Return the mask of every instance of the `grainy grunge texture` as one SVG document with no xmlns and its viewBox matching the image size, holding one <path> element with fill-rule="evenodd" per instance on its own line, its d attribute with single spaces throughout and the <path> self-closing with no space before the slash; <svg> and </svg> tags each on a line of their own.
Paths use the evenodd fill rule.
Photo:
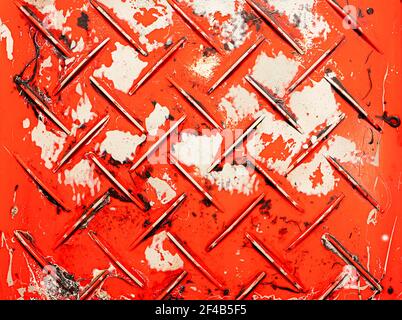
<svg viewBox="0 0 402 320">
<path fill-rule="evenodd" d="M 75 0 L 0 0 L 0 83 L 1 129 L 0 252 L 0 299 L 395 299 L 402 298 L 401 208 L 402 171 L 400 122 L 401 110 L 401 3 L 397 0 L 378 1 L 366 0 Z"/>
</svg>

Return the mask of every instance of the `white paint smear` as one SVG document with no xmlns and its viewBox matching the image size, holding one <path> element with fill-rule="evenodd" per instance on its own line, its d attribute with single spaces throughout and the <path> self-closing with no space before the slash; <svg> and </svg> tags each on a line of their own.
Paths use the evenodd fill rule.
<svg viewBox="0 0 402 320">
<path fill-rule="evenodd" d="M 316 8 L 316 0 L 268 0 L 267 2 L 276 10 L 281 14 L 286 15 L 291 23 L 296 26 L 303 36 L 307 47 L 310 47 L 316 38 L 322 38 L 327 39 L 328 33 L 330 33 L 331 29 L 324 17 L 319 15 L 315 12 Z"/>
<path fill-rule="evenodd" d="M 258 182 L 256 174 L 251 175 L 247 168 L 241 165 L 231 165 L 226 163 L 223 167 L 222 171 L 214 171 L 207 175 L 206 176 L 210 182 L 218 186 L 219 191 L 224 190 L 230 192 L 232 195 L 234 191 L 241 194 L 249 195 L 258 189 Z"/>
<path fill-rule="evenodd" d="M 106 137 L 100 146 L 100 153 L 102 154 L 106 152 L 111 155 L 113 159 L 122 163 L 129 160 L 133 160 L 138 146 L 145 141 L 146 137 L 145 135 L 140 136 L 136 135 L 133 135 L 129 132 L 125 132 L 117 130 L 106 132 Z"/>
<path fill-rule="evenodd" d="M 172 146 L 172 153 L 174 157 L 187 166 L 195 166 L 201 173 L 205 173 L 215 158 L 220 149 L 221 144 L 223 139 L 221 135 L 217 133 L 214 135 L 209 136 L 203 135 L 196 135 L 189 133 L 183 133 L 180 135 L 181 141 L 177 143 Z"/>
<path fill-rule="evenodd" d="M 152 244 L 146 248 L 145 253 L 145 257 L 148 263 L 150 268 L 155 270 L 164 272 L 169 271 L 174 271 L 183 268 L 184 263 L 180 257 L 177 253 L 173 255 L 167 250 L 163 248 L 164 241 L 167 239 L 167 235 L 165 231 L 157 234 L 153 237 Z"/>
<path fill-rule="evenodd" d="M 0 41 L 1 43 L 4 38 L 6 41 L 6 47 L 7 57 L 9 60 L 13 60 L 13 52 L 14 42 L 10 29 L 3 23 L 2 22 L 0 18 Z"/>
<path fill-rule="evenodd" d="M 81 193 L 77 192 L 77 187 L 89 188 L 91 196 L 95 196 L 96 192 L 99 192 L 100 188 L 100 181 L 99 177 L 95 177 L 94 170 L 95 165 L 86 159 L 83 159 L 78 163 L 70 170 L 66 169 L 64 172 L 64 184 L 72 187 L 74 195 L 73 199 L 77 204 L 81 204 L 81 202 L 85 197 L 85 193 Z"/>
<path fill-rule="evenodd" d="M 219 108 L 226 112 L 226 124 L 230 124 L 234 125 L 248 116 L 253 114 L 257 112 L 260 108 L 257 97 L 254 93 L 251 93 L 243 87 L 239 85 L 235 86 L 232 86 L 226 96 L 222 98 L 219 104 Z"/>
<path fill-rule="evenodd" d="M 168 108 L 157 103 L 156 103 L 154 107 L 154 109 L 146 119 L 145 121 L 146 127 L 148 134 L 152 136 L 156 136 L 160 127 L 162 127 L 166 122 L 166 121 L 169 117 L 170 113 Z"/>
<path fill-rule="evenodd" d="M 116 50 L 112 52 L 112 64 L 108 67 L 103 64 L 99 69 L 95 70 L 93 75 L 98 78 L 105 77 L 111 81 L 112 81 L 115 88 L 127 94 L 134 82 L 139 76 L 148 63 L 140 59 L 138 53 L 135 49 L 130 46 L 125 46 L 116 41 Z"/>
<path fill-rule="evenodd" d="M 270 57 L 265 52 L 261 52 L 257 58 L 254 66 L 252 70 L 252 77 L 274 94 L 281 97 L 285 94 L 288 87 L 297 74 L 301 63 L 299 61 L 287 58 L 281 51 L 276 57 Z"/>
<path fill-rule="evenodd" d="M 60 133 L 56 134 L 52 132 L 47 130 L 45 125 L 41 119 L 38 119 L 37 126 L 33 128 L 31 134 L 31 138 L 35 145 L 41 148 L 41 157 L 45 164 L 45 168 L 51 169 L 56 161 L 57 161 L 58 157 L 63 149 L 66 138 L 66 136 L 64 133 Z"/>
<path fill-rule="evenodd" d="M 158 199 L 162 204 L 170 203 L 169 202 L 176 197 L 176 193 L 174 189 L 168 184 L 168 182 L 162 179 L 158 178 L 150 177 L 149 179 L 148 177 L 148 182 L 155 191 Z"/>
<path fill-rule="evenodd" d="M 166 0 L 128 0 L 124 1 L 108 0 L 100 0 L 100 2 L 111 9 L 118 18 L 128 23 L 128 24 L 133 31 L 139 34 L 139 39 L 140 43 L 146 46 L 146 50 L 150 52 L 164 45 L 164 43 L 154 39 L 150 40 L 154 31 L 166 29 L 172 25 L 173 10 Z M 154 20 L 145 24 L 140 21 L 142 16 L 146 16 L 152 15 Z"/>
</svg>

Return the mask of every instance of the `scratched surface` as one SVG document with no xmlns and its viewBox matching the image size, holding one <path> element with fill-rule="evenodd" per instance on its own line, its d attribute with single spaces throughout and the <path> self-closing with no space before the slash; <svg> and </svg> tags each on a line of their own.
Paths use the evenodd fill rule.
<svg viewBox="0 0 402 320">
<path fill-rule="evenodd" d="M 173 0 L 119 1 L 3 0 L 0 4 L 0 74 L 1 135 L 0 299 L 399 299 L 402 295 L 400 205 L 402 169 L 399 120 L 401 95 L 400 1 L 381 1 L 273 0 Z"/>
</svg>

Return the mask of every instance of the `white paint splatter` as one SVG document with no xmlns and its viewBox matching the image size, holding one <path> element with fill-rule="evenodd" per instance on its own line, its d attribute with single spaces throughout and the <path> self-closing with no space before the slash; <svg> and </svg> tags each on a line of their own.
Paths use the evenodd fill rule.
<svg viewBox="0 0 402 320">
<path fill-rule="evenodd" d="M 177 253 L 173 255 L 169 251 L 164 249 L 163 246 L 164 241 L 167 239 L 167 235 L 165 231 L 153 236 L 152 244 L 146 248 L 145 253 L 145 257 L 148 263 L 150 268 L 155 270 L 164 272 L 169 271 L 174 271 L 183 268 L 184 263 L 180 257 Z"/>
<path fill-rule="evenodd" d="M 363 286 L 362 287 L 359 283 L 360 278 L 359 274 L 355 268 L 351 265 L 345 265 L 343 268 L 342 275 L 345 276 L 344 280 L 338 285 L 337 290 L 343 289 L 364 290 L 369 287 L 369 285 Z"/>
<path fill-rule="evenodd" d="M 89 188 L 91 196 L 95 196 L 96 192 L 99 192 L 100 188 L 100 181 L 99 177 L 95 176 L 94 171 L 94 164 L 87 159 L 83 159 L 78 163 L 70 170 L 66 169 L 64 172 L 64 184 L 72 187 L 74 195 L 73 200 L 79 205 L 84 198 L 86 193 L 77 192 L 77 187 Z"/>
<path fill-rule="evenodd" d="M 147 181 L 155 191 L 157 195 L 158 200 L 163 204 L 169 203 L 170 201 L 176 197 L 176 193 L 175 191 L 166 181 L 159 178 L 150 177 Z"/>
<path fill-rule="evenodd" d="M 10 30 L 9 29 L 0 19 L 0 43 L 4 38 L 6 41 L 6 47 L 7 57 L 10 61 L 13 60 L 13 55 L 14 41 Z"/>
<path fill-rule="evenodd" d="M 279 52 L 276 57 L 270 57 L 265 52 L 261 52 L 259 56 L 257 57 L 256 62 L 252 70 L 252 77 L 269 90 L 275 95 L 281 97 L 285 94 L 288 87 L 297 74 L 300 66 L 300 62 L 286 57 L 283 52 Z"/>
<path fill-rule="evenodd" d="M 182 133 L 180 141 L 172 146 L 172 153 L 174 157 L 187 166 L 195 166 L 201 173 L 205 173 L 209 167 L 212 163 L 220 149 L 221 144 L 223 139 L 221 135 L 217 133 L 214 135 L 208 136 L 200 135 L 196 135 L 189 133 Z"/>
<path fill-rule="evenodd" d="M 232 195 L 235 190 L 238 193 L 242 193 L 246 195 L 249 195 L 256 190 L 258 190 L 258 180 L 256 180 L 256 174 L 251 175 L 247 168 L 241 165 L 231 165 L 226 163 L 223 167 L 222 171 L 214 171 L 207 175 L 206 176 L 210 182 L 218 186 L 219 191 L 224 190 L 230 192 Z"/>
<path fill-rule="evenodd" d="M 140 59 L 138 53 L 135 49 L 130 46 L 125 46 L 116 41 L 116 50 L 112 52 L 112 64 L 108 67 L 103 64 L 99 69 L 95 70 L 93 75 L 98 78 L 105 77 L 113 82 L 115 88 L 127 94 L 134 82 L 139 76 L 148 63 Z"/>
<path fill-rule="evenodd" d="M 150 52 L 161 47 L 164 43 L 154 39 L 152 41 L 148 39 L 153 37 L 153 33 L 158 30 L 162 30 L 170 27 L 173 23 L 173 10 L 166 0 L 128 0 L 124 1 L 106 0 L 100 0 L 101 3 L 113 10 L 117 17 L 122 20 L 127 22 L 131 29 L 135 32 L 139 34 L 139 39 L 140 43 L 146 46 L 146 50 Z M 136 18 L 148 15 L 152 15 L 153 19 L 152 21 L 144 24 Z"/>
<path fill-rule="evenodd" d="M 168 108 L 164 106 L 162 106 L 158 103 L 156 103 L 154 107 L 154 109 L 146 119 L 145 121 L 146 127 L 148 134 L 152 136 L 156 136 L 160 127 L 164 125 L 166 121 L 169 117 L 170 113 Z"/>
<path fill-rule="evenodd" d="M 100 146 L 100 154 L 106 152 L 111 155 L 113 159 L 122 163 L 129 160 L 129 161 L 133 160 L 136 152 L 137 147 L 147 139 L 145 135 L 140 136 L 136 135 L 133 135 L 129 132 L 125 132 L 117 130 L 106 132 L 106 137 Z"/>
<path fill-rule="evenodd" d="M 56 134 L 52 132 L 47 130 L 45 125 L 41 119 L 38 119 L 37 126 L 32 130 L 31 134 L 31 138 L 35 145 L 41 148 L 41 158 L 45 163 L 45 167 L 49 169 L 53 168 L 53 164 L 57 161 L 58 157 L 63 149 L 66 138 L 66 136 L 64 133 L 60 133 Z"/>
<path fill-rule="evenodd" d="M 328 33 L 330 33 L 331 29 L 324 17 L 315 12 L 316 8 L 316 0 L 268 0 L 268 3 L 281 14 L 287 15 L 290 23 L 296 26 L 304 38 L 307 47 L 310 47 L 313 43 L 314 39 L 319 38 L 327 39 Z"/>
<path fill-rule="evenodd" d="M 248 116 L 253 114 L 257 112 L 260 108 L 257 97 L 254 93 L 251 93 L 242 86 L 238 85 L 236 86 L 232 86 L 226 96 L 222 98 L 219 104 L 219 109 L 226 111 L 226 124 L 232 124 L 234 125 Z"/>
</svg>

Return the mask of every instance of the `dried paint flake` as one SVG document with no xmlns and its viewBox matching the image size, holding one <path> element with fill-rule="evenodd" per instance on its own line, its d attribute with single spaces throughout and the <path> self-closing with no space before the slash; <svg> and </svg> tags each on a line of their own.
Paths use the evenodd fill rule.
<svg viewBox="0 0 402 320">
<path fill-rule="evenodd" d="M 167 239 L 167 235 L 165 231 L 157 234 L 153 237 L 152 244 L 146 248 L 145 253 L 145 257 L 148 263 L 150 268 L 155 270 L 164 272 L 169 271 L 174 271 L 183 268 L 184 263 L 180 257 L 177 253 L 173 255 L 167 250 L 163 248 L 164 241 Z"/>
<path fill-rule="evenodd" d="M 148 134 L 152 136 L 156 136 L 160 127 L 162 127 L 169 118 L 170 113 L 168 108 L 164 106 L 162 106 L 158 103 L 155 103 L 154 109 L 146 119 L 145 121 L 146 127 Z"/>
<path fill-rule="evenodd" d="M 263 51 L 257 58 L 254 66 L 252 70 L 252 77 L 277 96 L 282 97 L 286 92 L 286 90 L 298 72 L 300 65 L 299 61 L 287 58 L 281 51 L 276 57 L 270 57 Z"/>
<path fill-rule="evenodd" d="M 220 149 L 221 144 L 223 139 L 221 135 L 217 133 L 214 135 L 209 136 L 203 135 L 196 135 L 189 133 L 182 133 L 180 137 L 181 141 L 177 143 L 172 146 L 172 153 L 174 157 L 187 166 L 194 166 L 202 173 L 206 173 L 207 169 L 212 163 Z"/>
<path fill-rule="evenodd" d="M 230 124 L 234 125 L 248 116 L 252 115 L 257 112 L 260 108 L 257 97 L 254 93 L 251 93 L 242 86 L 238 85 L 236 86 L 232 86 L 226 96 L 222 98 L 219 104 L 219 109 L 226 111 L 226 124 Z"/>
<path fill-rule="evenodd" d="M 146 47 L 146 50 L 150 52 L 161 47 L 165 44 L 155 39 L 151 40 L 148 38 L 153 38 L 153 34 L 156 31 L 165 29 L 169 27 L 173 24 L 173 10 L 166 0 L 143 0 L 139 1 L 135 0 L 118 1 L 112 0 L 100 0 L 100 2 L 112 10 L 119 19 L 127 22 L 131 29 L 135 32 L 139 34 L 139 42 Z M 144 24 L 136 19 L 141 16 L 152 15 L 153 21 L 145 24 Z"/>
<path fill-rule="evenodd" d="M 9 29 L 0 19 L 0 41 L 1 43 L 4 38 L 6 41 L 6 47 L 7 57 L 10 61 L 13 60 L 13 55 L 14 41 L 10 30 Z"/>
<path fill-rule="evenodd" d="M 212 172 L 206 176 L 209 181 L 214 184 L 217 185 L 220 191 L 223 190 L 230 192 L 232 195 L 234 191 L 241 194 L 249 195 L 258 189 L 258 182 L 256 174 L 250 174 L 246 167 L 240 165 L 236 165 L 224 164 L 222 171 Z"/>
<path fill-rule="evenodd" d="M 103 64 L 99 69 L 95 70 L 93 75 L 98 78 L 106 77 L 108 80 L 112 81 L 115 88 L 126 93 L 128 93 L 134 82 L 139 76 L 148 63 L 140 59 L 138 53 L 135 49 L 130 46 L 125 46 L 116 41 L 116 50 L 112 52 L 112 64 L 108 67 Z"/>
<path fill-rule="evenodd" d="M 33 128 L 31 134 L 31 138 L 35 145 L 41 148 L 41 157 L 45 164 L 45 168 L 51 169 L 58 158 L 63 149 L 66 140 L 66 136 L 64 133 L 60 133 L 56 134 L 52 132 L 47 130 L 45 125 L 41 119 L 38 119 L 37 126 Z"/>
<path fill-rule="evenodd" d="M 100 178 L 95 176 L 94 167 L 93 163 L 86 159 L 83 159 L 78 163 L 70 170 L 66 169 L 64 172 L 64 185 L 70 185 L 73 189 L 74 196 L 73 199 L 77 204 L 81 204 L 81 202 L 85 197 L 85 193 L 79 193 L 76 188 L 81 187 L 85 188 L 89 188 L 91 196 L 95 196 L 96 192 L 99 192 L 100 188 Z"/>
<path fill-rule="evenodd" d="M 176 193 L 174 189 L 170 186 L 168 182 L 163 179 L 162 179 L 155 177 L 149 177 L 147 181 L 155 191 L 158 199 L 162 204 L 166 204 L 176 197 Z"/>
<path fill-rule="evenodd" d="M 307 47 L 310 47 L 313 43 L 314 39 L 319 38 L 327 39 L 328 34 L 330 33 L 331 29 L 324 17 L 315 12 L 317 0 L 268 0 L 267 2 L 277 11 L 281 14 L 286 15 L 289 20 L 289 22 L 296 26 L 301 33 L 305 41 Z"/>
<path fill-rule="evenodd" d="M 113 159 L 121 163 L 133 160 L 136 152 L 137 147 L 146 140 L 146 135 L 139 136 L 137 135 L 133 135 L 129 132 L 125 132 L 116 130 L 106 132 L 106 137 L 103 141 L 100 146 L 100 153 L 102 154 L 105 152 L 111 155 Z"/>
</svg>

